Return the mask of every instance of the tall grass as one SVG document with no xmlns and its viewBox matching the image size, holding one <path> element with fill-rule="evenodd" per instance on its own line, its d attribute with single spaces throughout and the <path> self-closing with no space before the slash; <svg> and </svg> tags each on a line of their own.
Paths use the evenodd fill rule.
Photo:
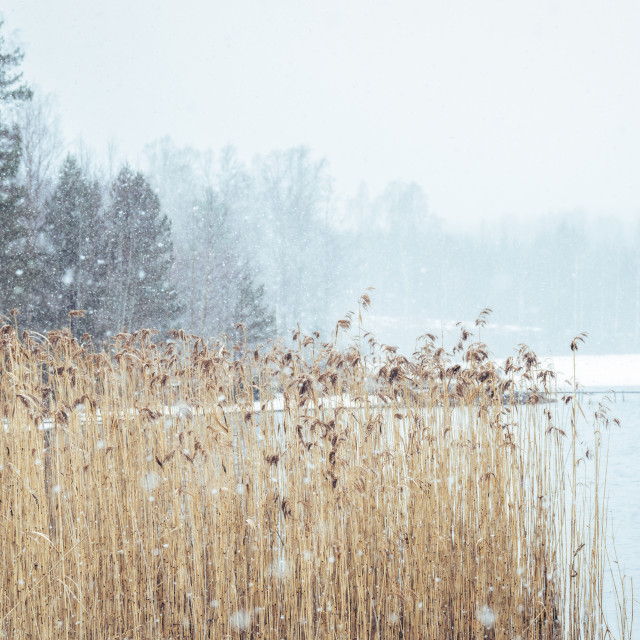
<svg viewBox="0 0 640 640">
<path fill-rule="evenodd" d="M 438 345 L 435 336 L 425 336 L 411 359 L 379 344 L 359 326 L 350 338 L 351 318 L 339 321 L 333 343 L 320 343 L 317 336 L 295 335 L 293 348 L 277 344 L 254 350 L 205 341 L 177 331 L 167 343 L 155 343 L 150 331 L 118 335 L 100 351 L 67 331 L 21 335 L 10 321 L 0 329 L 0 538 L 0 635 L 11 638 L 434 638 L 605 638 L 610 632 L 602 611 L 605 528 L 601 472 L 585 484 L 576 447 L 575 416 L 562 423 L 568 404 L 554 401 L 554 373 L 541 369 L 537 356 L 524 346 L 500 368 L 465 328 L 451 352 Z M 596 445 L 590 469 L 603 463 Z"/>
</svg>

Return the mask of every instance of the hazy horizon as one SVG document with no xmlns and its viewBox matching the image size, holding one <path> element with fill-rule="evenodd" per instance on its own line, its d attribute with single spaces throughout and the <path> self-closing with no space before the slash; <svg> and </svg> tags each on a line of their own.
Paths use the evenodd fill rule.
<svg viewBox="0 0 640 640">
<path fill-rule="evenodd" d="M 345 4 L 332 0 L 319 6 L 285 1 L 276 3 L 130 2 L 116 0 L 107 6 L 67 0 L 55 3 L 8 0 L 2 9 L 7 29 L 25 50 L 24 77 L 43 94 L 55 94 L 64 138 L 73 146 L 80 141 L 104 159 L 109 151 L 138 164 L 145 145 L 168 135 L 180 146 L 217 150 L 231 143 L 245 162 L 256 154 L 303 145 L 328 161 L 338 194 L 348 198 L 365 182 L 374 194 L 392 180 L 418 183 L 427 194 L 430 213 L 455 226 L 514 217 L 528 218 L 568 212 L 633 220 L 640 216 L 635 167 L 640 166 L 640 88 L 634 78 L 640 59 L 640 5 L 618 2 L 615 11 L 603 3 L 546 2 L 526 7 L 501 2 L 436 4 L 406 1 L 391 5 L 360 0 Z"/>
<path fill-rule="evenodd" d="M 525 341 L 544 354 L 562 355 L 578 332 L 589 331 L 588 353 L 640 352 L 640 199 L 635 172 L 640 163 L 640 90 L 634 75 L 640 61 L 640 6 L 620 3 L 615 13 L 600 3 L 543 3 L 525 9 L 494 0 L 478 5 L 462 1 L 444 6 L 407 0 L 395 5 L 357 0 L 345 6 L 333 0 L 318 6 L 292 2 L 184 3 L 114 2 L 107 6 L 64 0 L 56 4 L 10 0 L 4 7 L 4 36 L 24 50 L 23 79 L 37 91 L 26 133 L 49 154 L 46 172 L 33 155 L 22 159 L 39 172 L 31 247 L 53 255 L 51 233 L 41 225 L 65 150 L 78 153 L 82 170 L 91 174 L 96 163 L 108 167 L 98 178 L 107 216 L 114 179 L 124 160 L 143 171 L 172 224 L 171 280 L 189 311 L 176 318 L 186 329 L 213 336 L 232 326 L 231 309 L 245 278 L 252 301 L 274 315 L 276 334 L 287 336 L 298 322 L 307 330 L 331 331 L 334 322 L 354 306 L 366 287 L 376 287 L 367 327 L 381 340 L 411 352 L 417 337 L 428 331 L 455 339 L 456 321 L 472 324 L 483 307 L 495 309 L 483 336 L 499 356 Z M 58 117 L 60 140 L 53 134 Z M 230 143 L 236 155 L 223 152 Z"/>
</svg>

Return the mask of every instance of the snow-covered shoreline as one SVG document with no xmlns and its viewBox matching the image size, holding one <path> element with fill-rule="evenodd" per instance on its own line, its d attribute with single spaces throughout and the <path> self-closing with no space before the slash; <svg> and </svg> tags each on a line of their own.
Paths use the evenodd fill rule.
<svg viewBox="0 0 640 640">
<path fill-rule="evenodd" d="M 578 353 L 576 357 L 576 378 L 579 385 L 584 388 L 596 388 L 604 391 L 610 389 L 630 391 L 636 390 L 640 392 L 640 354 L 586 355 Z M 543 366 L 551 365 L 558 375 L 558 384 L 562 387 L 568 387 L 573 385 L 573 355 L 546 357 L 542 359 Z"/>
</svg>

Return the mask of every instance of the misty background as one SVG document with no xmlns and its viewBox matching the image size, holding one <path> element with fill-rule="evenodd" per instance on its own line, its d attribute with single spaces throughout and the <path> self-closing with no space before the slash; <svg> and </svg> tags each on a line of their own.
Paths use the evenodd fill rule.
<svg viewBox="0 0 640 640">
<path fill-rule="evenodd" d="M 3 99 L 0 116 L 10 151 L 2 177 L 6 197 L 2 216 L 20 223 L 1 241 L 0 314 L 18 307 L 21 325 L 43 331 L 68 325 L 69 309 L 86 309 L 87 317 L 73 319 L 74 330 L 102 338 L 124 329 L 181 327 L 198 335 L 239 337 L 235 323 L 244 323 L 252 343 L 288 334 L 297 327 L 329 337 L 336 321 L 357 308 L 358 297 L 371 286 L 372 306 L 363 323 L 381 341 L 411 352 L 418 336 L 430 331 L 452 344 L 459 320 L 471 327 L 482 308 L 494 310 L 480 337 L 500 357 L 524 341 L 543 354 L 565 354 L 574 335 L 588 331 L 588 353 L 632 353 L 640 351 L 640 213 L 636 171 L 640 158 L 640 89 L 634 79 L 640 60 L 640 10 L 631 3 L 542 3 L 526 8 L 495 2 L 437 7 L 430 3 L 323 3 L 323 7 L 292 3 L 125 3 L 89 8 L 70 0 L 52 6 L 11 0 L 4 7 L 3 52 L 21 48 L 25 54 L 15 67 L 33 93 L 30 99 Z"/>
</svg>

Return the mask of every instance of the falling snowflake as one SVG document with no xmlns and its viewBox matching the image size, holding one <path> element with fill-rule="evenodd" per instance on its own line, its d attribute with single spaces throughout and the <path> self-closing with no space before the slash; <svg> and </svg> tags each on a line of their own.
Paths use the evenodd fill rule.
<svg viewBox="0 0 640 640">
<path fill-rule="evenodd" d="M 246 610 L 242 609 L 235 612 L 230 616 L 229 620 L 229 624 L 234 628 L 243 631 L 247 630 L 249 628 L 251 621 L 251 613 Z"/>
<path fill-rule="evenodd" d="M 67 268 L 62 278 L 62 282 L 65 286 L 69 286 L 74 283 L 75 276 L 74 269 L 72 268 Z"/>
<path fill-rule="evenodd" d="M 478 619 L 484 627 L 491 628 L 493 627 L 495 623 L 496 617 L 494 613 L 487 605 L 483 605 L 478 612 Z"/>
<path fill-rule="evenodd" d="M 152 491 L 156 489 L 159 485 L 161 480 L 160 476 L 154 472 L 149 472 L 143 477 L 142 481 L 142 485 L 145 490 Z"/>
</svg>

